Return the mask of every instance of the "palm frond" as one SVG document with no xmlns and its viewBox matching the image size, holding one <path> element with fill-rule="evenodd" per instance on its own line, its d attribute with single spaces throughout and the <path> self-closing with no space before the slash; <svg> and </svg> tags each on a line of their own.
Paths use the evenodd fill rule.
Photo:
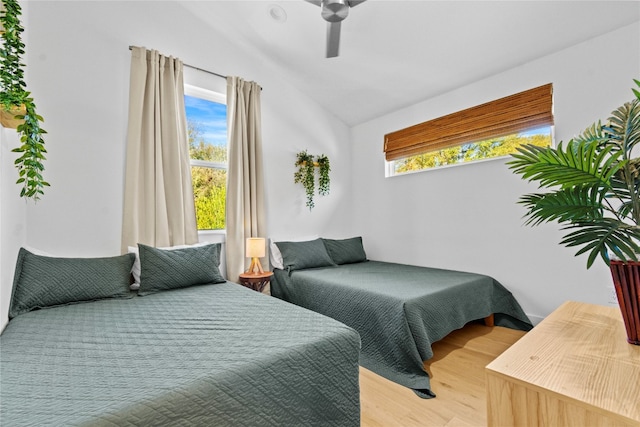
<svg viewBox="0 0 640 427">
<path fill-rule="evenodd" d="M 519 203 L 523 204 L 528 210 L 525 216 L 527 225 L 538 225 L 546 222 L 555 221 L 560 223 L 571 222 L 578 222 L 587 221 L 603 217 L 603 211 L 602 200 L 606 194 L 606 190 L 596 187 L 583 185 L 572 188 L 561 189 L 550 193 L 540 193 L 528 194 L 521 197 Z"/>
<path fill-rule="evenodd" d="M 611 181 L 612 186 L 610 192 L 607 194 L 606 199 L 613 200 L 612 204 L 618 206 L 617 210 L 619 218 L 632 218 L 632 214 L 634 209 L 634 195 L 631 193 L 640 194 L 640 180 L 636 180 L 635 184 L 630 189 L 626 182 L 616 178 Z"/>
<path fill-rule="evenodd" d="M 601 121 L 598 121 L 587 128 L 579 135 L 573 138 L 574 141 L 580 143 L 585 143 L 594 144 L 597 146 L 604 146 L 608 140 L 608 136 L 606 135 L 603 127 Z"/>
<path fill-rule="evenodd" d="M 636 98 L 613 111 L 605 126 L 600 122 L 595 123 L 566 144 L 566 148 L 560 143 L 557 148 L 525 146 L 519 148 L 507 165 L 524 179 L 537 182 L 541 188 L 551 189 L 546 193 L 535 193 L 522 196 L 519 202 L 527 208 L 525 216 L 527 225 L 538 225 L 545 222 L 556 221 L 564 226 L 563 230 L 571 231 L 560 242 L 568 247 L 581 246 L 576 255 L 588 253 L 587 268 L 591 266 L 599 255 L 608 265 L 609 261 L 608 253 L 612 253 L 624 260 L 638 260 L 640 252 L 640 160 L 637 156 L 637 150 L 640 145 L 640 90 L 633 89 Z M 639 89 L 640 80 L 634 80 Z"/>
<path fill-rule="evenodd" d="M 629 154 L 640 141 L 640 100 L 636 99 L 621 106 L 612 112 L 609 120 L 609 124 L 603 127 L 605 136 L 611 141 L 619 145 L 621 149 L 625 150 Z"/>
<path fill-rule="evenodd" d="M 589 252 L 587 263 L 589 269 L 599 254 L 608 266 L 609 262 L 609 251 L 615 254 L 619 257 L 637 261 L 638 259 L 637 253 L 640 253 L 640 227 L 629 225 L 611 218 L 603 218 L 586 222 L 573 223 L 563 228 L 563 230 L 576 230 L 566 235 L 560 243 L 568 247 L 583 246 L 575 255 L 577 256 Z"/>
<path fill-rule="evenodd" d="M 626 202 L 621 204 L 617 210 L 618 216 L 622 218 L 628 218 L 630 217 L 633 210 L 633 204 L 630 202 Z"/>
<path fill-rule="evenodd" d="M 564 150 L 561 143 L 556 148 L 527 145 L 518 148 L 518 152 L 512 155 L 513 159 L 507 163 L 514 172 L 521 175 L 523 179 L 530 181 L 538 181 L 541 187 L 548 187 L 559 186 L 563 188 L 586 184 L 594 184 L 608 189 L 610 178 L 620 169 L 619 159 L 622 153 L 610 146 L 600 149 L 598 144 L 586 139 L 570 140 Z"/>
</svg>

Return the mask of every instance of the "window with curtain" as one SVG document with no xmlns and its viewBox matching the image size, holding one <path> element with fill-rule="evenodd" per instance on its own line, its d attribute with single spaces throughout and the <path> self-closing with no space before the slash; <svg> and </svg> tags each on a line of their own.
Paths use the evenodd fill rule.
<svg viewBox="0 0 640 427">
<path fill-rule="evenodd" d="M 387 177 L 422 170 L 506 156 L 515 152 L 520 145 L 533 144 L 541 146 L 550 146 L 552 142 L 553 110 L 552 98 L 553 92 L 552 83 L 525 91 L 399 130 L 385 135 L 384 151 L 387 162 Z"/>
<path fill-rule="evenodd" d="M 226 95 L 189 85 L 185 85 L 185 102 L 191 170 L 198 230 L 220 230 L 225 229 L 226 190 L 228 162 L 227 153 L 227 116 Z"/>
<path fill-rule="evenodd" d="M 191 244 L 198 242 L 189 159 L 184 101 L 183 63 L 178 58 L 163 55 L 155 50 L 148 50 L 143 47 L 131 46 L 131 60 L 125 177 L 121 250 L 125 254 L 129 247 L 141 243 L 158 247 Z"/>
</svg>

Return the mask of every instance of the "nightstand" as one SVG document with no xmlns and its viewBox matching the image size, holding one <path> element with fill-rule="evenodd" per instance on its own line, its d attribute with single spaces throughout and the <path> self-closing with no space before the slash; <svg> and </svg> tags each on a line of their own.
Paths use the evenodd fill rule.
<svg viewBox="0 0 640 427">
<path fill-rule="evenodd" d="M 256 274 L 250 273 L 244 273 L 240 274 L 239 279 L 240 284 L 244 286 L 259 292 L 262 292 L 266 286 L 270 281 L 273 273 L 269 271 L 264 271 L 266 272 Z"/>
</svg>

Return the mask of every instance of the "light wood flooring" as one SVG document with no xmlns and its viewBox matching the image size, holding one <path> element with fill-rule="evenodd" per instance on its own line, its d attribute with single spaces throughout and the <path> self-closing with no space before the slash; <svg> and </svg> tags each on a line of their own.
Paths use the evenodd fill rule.
<svg viewBox="0 0 640 427">
<path fill-rule="evenodd" d="M 438 396 L 434 399 L 421 399 L 412 391 L 385 379 L 361 367 L 360 372 L 361 404 L 361 427 L 463 426 L 486 426 L 486 400 L 484 367 L 524 335 L 524 332 L 501 327 L 488 327 L 481 324 L 470 324 L 454 332 L 433 345 L 434 357 L 424 364 L 430 374 L 432 391 Z"/>
</svg>

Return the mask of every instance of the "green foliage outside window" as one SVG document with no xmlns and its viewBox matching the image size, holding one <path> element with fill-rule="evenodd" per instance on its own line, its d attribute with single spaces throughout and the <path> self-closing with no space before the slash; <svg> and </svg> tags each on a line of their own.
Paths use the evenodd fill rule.
<svg viewBox="0 0 640 427">
<path fill-rule="evenodd" d="M 226 182 L 227 176 L 227 169 L 218 169 L 207 167 L 191 166 L 197 224 L 199 230 L 225 229 Z M 227 146 L 215 145 L 206 143 L 197 124 L 192 121 L 188 121 L 188 134 L 190 155 L 191 159 L 227 164 Z"/>
<path fill-rule="evenodd" d="M 399 174 L 431 168 L 505 156 L 517 152 L 517 148 L 523 145 L 528 144 L 534 145 L 542 147 L 547 147 L 551 145 L 551 138 L 550 131 L 544 134 L 525 135 L 515 134 L 478 142 L 466 144 L 433 152 L 412 156 L 395 162 L 395 173 Z"/>
</svg>

